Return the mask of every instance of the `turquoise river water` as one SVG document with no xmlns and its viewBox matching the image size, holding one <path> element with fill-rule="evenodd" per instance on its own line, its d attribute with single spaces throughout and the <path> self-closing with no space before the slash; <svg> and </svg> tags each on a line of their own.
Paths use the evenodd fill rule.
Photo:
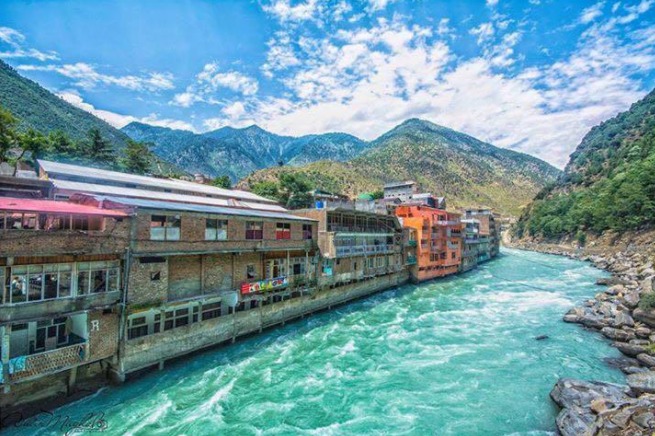
<svg viewBox="0 0 655 436">
<path fill-rule="evenodd" d="M 585 263 L 566 258 L 506 249 L 501 257 L 465 275 L 418 285 L 407 285 L 252 337 L 230 346 L 218 348 L 168 365 L 163 371 L 157 371 L 119 387 L 106 388 L 96 394 L 56 410 L 54 414 L 79 419 L 91 413 L 102 414 L 107 426 L 104 433 L 113 435 L 336 434 L 536 435 L 553 433 L 557 410 L 547 395 L 560 376 L 623 382 L 622 374 L 605 363 L 602 358 L 620 356 L 600 335 L 561 321 L 563 314 L 571 307 L 599 291 L 594 281 L 605 274 Z M 43 429 L 31 427 L 9 429 L 10 434 L 60 434 L 53 426 Z M 538 335 L 549 335 L 548 340 L 534 340 Z"/>
</svg>

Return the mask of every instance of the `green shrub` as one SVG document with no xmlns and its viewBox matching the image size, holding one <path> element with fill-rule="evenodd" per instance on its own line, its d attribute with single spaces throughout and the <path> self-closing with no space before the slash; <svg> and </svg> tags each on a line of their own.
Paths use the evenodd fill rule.
<svg viewBox="0 0 655 436">
<path fill-rule="evenodd" d="M 645 293 L 641 298 L 639 303 L 639 307 L 643 310 L 649 310 L 655 308 L 655 292 L 648 292 L 650 293 Z"/>
</svg>

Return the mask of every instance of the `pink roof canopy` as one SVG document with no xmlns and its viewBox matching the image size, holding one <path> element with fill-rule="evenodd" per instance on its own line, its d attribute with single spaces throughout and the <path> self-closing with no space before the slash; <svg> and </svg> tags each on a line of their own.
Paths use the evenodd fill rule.
<svg viewBox="0 0 655 436">
<path fill-rule="evenodd" d="M 124 217 L 129 216 L 124 212 L 114 210 L 102 209 L 91 206 L 72 203 L 64 201 L 60 201 L 33 199 L 26 199 L 6 197 L 0 197 L 0 211 L 13 211 L 41 213 L 60 214 L 87 215 L 95 215 L 113 217 Z"/>
</svg>

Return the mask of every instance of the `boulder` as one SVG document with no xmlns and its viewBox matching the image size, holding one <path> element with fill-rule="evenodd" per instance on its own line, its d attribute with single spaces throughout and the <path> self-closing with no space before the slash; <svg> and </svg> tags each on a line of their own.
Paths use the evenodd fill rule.
<svg viewBox="0 0 655 436">
<path fill-rule="evenodd" d="M 607 321 L 598 316 L 586 314 L 579 318 L 578 322 L 586 327 L 592 328 L 599 329 L 599 330 L 608 325 Z"/>
<path fill-rule="evenodd" d="M 602 382 L 591 381 L 591 382 L 566 378 L 561 378 L 556 384 L 550 393 L 550 396 L 557 405 L 563 408 L 570 408 L 574 406 L 581 408 L 589 408 L 593 400 L 602 399 L 617 404 L 626 400 L 629 389 L 625 386 Z"/>
<path fill-rule="evenodd" d="M 640 299 L 639 292 L 635 290 L 631 291 L 629 291 L 624 294 L 622 298 L 623 303 L 627 306 L 631 308 L 635 308 L 638 304 Z"/>
<path fill-rule="evenodd" d="M 648 371 L 645 372 L 627 375 L 626 379 L 627 383 L 631 390 L 634 394 L 639 395 L 646 393 L 652 394 L 655 393 L 655 371 Z"/>
<path fill-rule="evenodd" d="M 644 292 L 653 292 L 653 282 L 654 276 L 647 276 L 640 284 L 643 293 Z"/>
<path fill-rule="evenodd" d="M 636 308 L 633 312 L 632 316 L 635 319 L 642 322 L 650 327 L 655 327 L 655 313 L 651 310 L 646 311 L 640 308 Z"/>
<path fill-rule="evenodd" d="M 624 354 L 628 356 L 635 357 L 640 354 L 646 352 L 645 347 L 639 345 L 621 342 L 616 342 L 612 344 L 620 351 Z"/>
<path fill-rule="evenodd" d="M 635 333 L 637 337 L 646 339 L 649 338 L 652 332 L 649 328 L 642 326 L 635 328 Z"/>
<path fill-rule="evenodd" d="M 610 287 L 605 291 L 608 294 L 612 295 L 616 295 L 625 293 L 627 289 L 626 288 L 625 286 L 621 284 L 617 284 Z"/>
<path fill-rule="evenodd" d="M 629 357 L 625 356 L 619 356 L 621 357 L 612 358 L 608 357 L 603 359 L 606 364 L 612 367 L 617 368 L 623 371 L 626 368 L 632 367 L 636 367 L 639 365 L 639 361 L 634 358 Z"/>
<path fill-rule="evenodd" d="M 624 330 L 619 329 L 610 327 L 605 327 L 601 329 L 601 333 L 606 337 L 613 340 L 621 342 L 627 342 L 635 338 L 634 334 L 631 333 Z"/>
<path fill-rule="evenodd" d="M 629 327 L 633 327 L 635 323 L 634 322 L 633 318 L 625 311 L 621 311 L 616 313 L 616 315 L 613 322 L 614 327 L 620 328 L 625 326 Z"/>
<path fill-rule="evenodd" d="M 655 357 L 650 355 L 646 353 L 643 353 L 636 356 L 637 360 L 640 362 L 644 365 L 650 367 L 655 367 Z"/>
<path fill-rule="evenodd" d="M 597 416 L 589 409 L 584 409 L 574 406 L 574 407 L 562 409 L 556 419 L 556 424 L 560 435 L 565 436 L 592 436 L 596 434 L 596 429 L 595 431 Z"/>
</svg>

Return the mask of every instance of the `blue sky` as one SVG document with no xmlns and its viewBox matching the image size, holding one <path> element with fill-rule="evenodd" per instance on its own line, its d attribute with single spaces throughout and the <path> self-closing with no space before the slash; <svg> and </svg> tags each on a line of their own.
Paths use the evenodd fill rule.
<svg viewBox="0 0 655 436">
<path fill-rule="evenodd" d="M 371 140 L 408 118 L 417 117 L 460 130 L 496 145 L 533 154 L 561 167 L 589 128 L 627 108 L 655 86 L 655 0 L 604 1 L 506 0 L 453 1 L 407 0 L 93 0 L 1 0 L 0 5 L 0 57 L 27 76 L 74 104 L 119 127 L 134 121 L 203 132 L 229 125 L 238 127 L 257 124 L 276 133 L 296 135 L 340 130 Z"/>
</svg>

